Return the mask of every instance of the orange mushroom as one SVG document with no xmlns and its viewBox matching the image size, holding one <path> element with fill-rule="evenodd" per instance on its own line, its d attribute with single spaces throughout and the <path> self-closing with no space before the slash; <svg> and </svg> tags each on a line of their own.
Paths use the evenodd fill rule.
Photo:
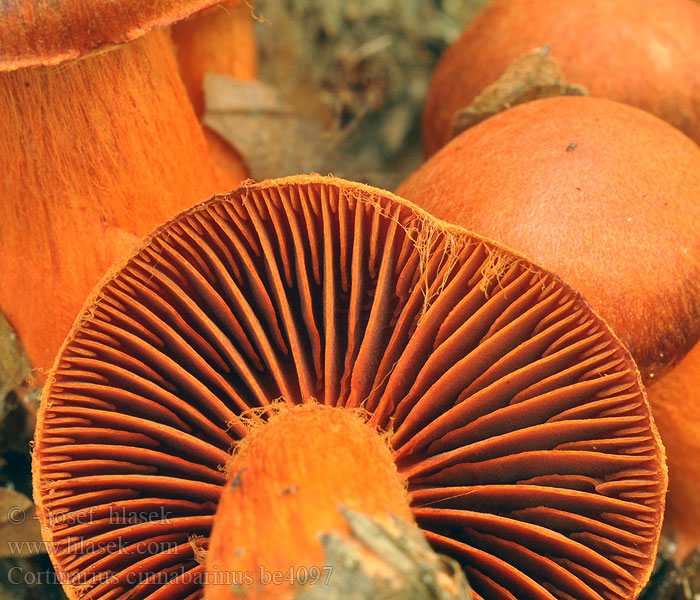
<svg viewBox="0 0 700 600">
<path fill-rule="evenodd" d="M 700 437 L 697 432 L 700 425 L 700 344 L 696 344 L 682 361 L 668 374 L 649 389 L 649 401 L 667 450 L 669 474 L 669 488 L 664 529 L 675 542 L 677 548 L 676 555 L 681 562 L 695 548 L 700 547 Z"/>
<path fill-rule="evenodd" d="M 205 74 L 211 72 L 227 75 L 235 79 L 244 80 L 255 79 L 257 75 L 257 50 L 250 4 L 242 0 L 228 0 L 172 26 L 172 37 L 176 47 L 180 74 L 198 118 L 202 119 L 205 107 L 202 81 Z M 244 160 L 232 146 L 207 126 L 203 126 L 206 139 L 222 189 L 228 190 L 236 187 L 249 176 Z"/>
<path fill-rule="evenodd" d="M 164 4 L 142 1 L 72 0 L 63 3 L 9 2 L 0 15 L 0 199 L 0 309 L 15 328 L 35 367 L 48 368 L 85 297 L 114 260 L 160 221 L 221 189 L 201 129 L 180 78 L 174 49 L 168 33 L 157 29 L 212 5 L 214 1 L 175 1 Z"/>
<path fill-rule="evenodd" d="M 204 112 L 205 103 L 202 81 L 208 71 L 227 75 L 235 79 L 249 80 L 257 78 L 257 51 L 250 4 L 243 0 L 227 0 L 174 25 L 171 30 L 176 49 L 181 78 L 186 87 L 196 113 L 200 119 Z"/>
<path fill-rule="evenodd" d="M 224 486 L 211 534 L 206 563 L 205 596 L 207 600 L 229 600 L 237 588 L 246 598 L 287 598 L 292 587 L 321 588 L 321 597 L 374 599 L 380 597 L 415 599 L 468 600 L 468 589 L 464 575 L 455 562 L 433 553 L 414 521 L 404 480 L 399 476 L 386 437 L 378 436 L 361 412 L 308 402 L 294 407 L 278 405 L 263 427 L 254 427 L 237 446 L 235 456 L 228 462 L 229 482 Z M 303 444 L 299 443 L 299 432 L 303 430 Z M 290 566 L 290 547 L 295 555 Z M 386 552 L 387 546 L 395 548 L 394 552 Z"/>
<path fill-rule="evenodd" d="M 653 382 L 685 354 L 700 336 L 700 237 L 700 150 L 692 141 L 666 123 L 640 110 L 600 98 L 554 98 L 520 105 L 491 118 L 459 135 L 400 185 L 398 192 L 439 216 L 497 240 L 527 254 L 558 273 L 578 289 L 627 345 L 648 382 Z M 662 438 L 667 442 L 671 479 L 668 513 L 675 534 L 683 539 L 682 550 L 700 543 L 700 492 L 697 488 L 700 420 L 696 399 L 697 349 L 679 365 L 679 373 L 651 387 L 650 396 Z"/>
<path fill-rule="evenodd" d="M 322 540 L 333 538 L 352 547 L 357 541 L 335 511 L 364 511 L 369 518 L 415 519 L 434 548 L 460 561 L 478 599 L 541 598 L 630 599 L 636 596 L 650 573 L 660 530 L 666 483 L 664 456 L 633 361 L 616 337 L 579 296 L 554 276 L 498 245 L 437 220 L 387 191 L 317 175 L 252 184 L 188 210 L 161 227 L 98 285 L 63 345 L 44 391 L 35 439 L 33 492 L 52 558 L 71 598 L 199 598 L 215 564 L 239 577 L 251 569 L 252 585 L 206 591 L 210 594 L 289 594 L 289 587 L 269 588 L 261 578 L 261 569 L 311 568 L 330 558 Z M 316 399 L 322 407 L 280 413 L 275 398 L 293 407 Z M 217 533 L 209 551 L 209 574 L 200 559 L 213 526 Z M 336 415 L 362 407 L 366 423 Z M 367 575 L 378 562 L 358 562 Z M 126 515 L 122 523 L 109 518 L 112 511 Z"/>
<path fill-rule="evenodd" d="M 403 182 L 396 192 L 441 218 L 471 229 L 522 252 L 561 275 L 596 308 L 630 350 L 645 380 L 656 379 L 677 362 L 700 337 L 700 239 L 697 235 L 700 225 L 700 148 L 673 127 L 644 111 L 605 99 L 586 97 L 559 97 L 519 105 L 466 130 Z"/>
<path fill-rule="evenodd" d="M 483 89 L 496 81 L 516 57 L 537 47 L 547 46 L 570 82 L 584 85 L 592 95 L 605 97 L 642 108 L 669 122 L 700 144 L 700 58 L 700 5 L 694 0 L 521 0 L 492 0 L 470 24 L 458 40 L 445 51 L 435 70 L 428 95 L 423 120 L 423 139 L 426 152 L 430 156 L 452 138 L 452 119 L 458 111 L 469 106 Z"/>
</svg>

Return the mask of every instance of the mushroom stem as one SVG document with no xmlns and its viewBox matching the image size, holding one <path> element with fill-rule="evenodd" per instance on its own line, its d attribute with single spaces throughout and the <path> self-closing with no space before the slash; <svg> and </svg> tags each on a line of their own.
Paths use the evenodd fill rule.
<svg viewBox="0 0 700 600">
<path fill-rule="evenodd" d="M 205 104 L 202 82 L 204 75 L 208 72 L 224 74 L 236 79 L 250 80 L 257 78 L 257 49 L 250 5 L 240 0 L 229 0 L 206 11 L 197 14 L 184 21 L 175 24 L 172 28 L 172 37 L 175 44 L 180 73 L 197 116 L 201 118 L 204 112 Z"/>
<path fill-rule="evenodd" d="M 207 562 L 207 600 L 224 600 L 242 594 L 249 598 L 370 598 L 392 591 L 392 598 L 466 598 L 466 581 L 459 567 L 434 553 L 413 521 L 405 482 L 397 470 L 387 441 L 366 423 L 359 412 L 312 404 L 280 409 L 267 423 L 254 428 L 240 444 L 228 466 L 229 478 L 220 501 L 211 537 Z"/>
<path fill-rule="evenodd" d="M 250 5 L 240 0 L 230 0 L 172 26 L 172 37 L 176 47 L 180 74 L 198 118 L 202 118 L 205 108 L 205 101 L 202 82 L 205 74 L 211 72 L 227 75 L 235 79 L 248 80 L 257 78 L 257 48 Z M 205 137 L 217 174 L 222 189 L 229 190 L 238 187 L 241 181 L 250 177 L 242 157 L 230 144 L 210 128 L 203 126 Z"/>
<path fill-rule="evenodd" d="M 126 252 L 142 235 L 173 214 L 210 195 L 217 187 L 213 168 L 200 127 L 179 76 L 173 45 L 166 32 L 155 31 L 136 41 L 70 63 L 0 73 L 0 275 L 0 308 L 18 333 L 35 367 L 48 367 L 85 298 L 116 257 Z"/>
</svg>

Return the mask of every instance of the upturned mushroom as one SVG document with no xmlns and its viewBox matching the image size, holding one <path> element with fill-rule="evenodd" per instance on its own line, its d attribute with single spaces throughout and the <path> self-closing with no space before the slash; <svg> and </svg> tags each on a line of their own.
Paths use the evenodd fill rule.
<svg viewBox="0 0 700 600">
<path fill-rule="evenodd" d="M 669 122 L 700 144 L 700 108 L 696 100 L 700 91 L 700 6 L 693 0 L 634 0 L 492 0 L 444 53 L 435 69 L 428 94 L 423 119 L 423 142 L 427 154 L 432 155 L 452 138 L 453 118 L 457 112 L 468 107 L 482 90 L 497 80 L 517 56 L 546 45 L 570 82 L 585 86 L 592 95 L 607 98 L 642 108 Z"/>
<path fill-rule="evenodd" d="M 664 455 L 633 360 L 616 337 L 579 295 L 553 275 L 492 242 L 441 222 L 387 191 L 316 175 L 253 184 L 190 209 L 159 228 L 97 287 L 61 348 L 44 391 L 35 439 L 33 491 L 51 555 L 70 598 L 201 598 L 206 577 L 222 569 L 235 578 L 207 584 L 206 597 L 259 596 L 344 589 L 313 586 L 294 576 L 344 556 L 327 585 L 340 586 L 349 567 L 359 580 L 394 589 L 389 548 L 411 549 L 402 533 L 415 520 L 434 549 L 461 563 L 477 599 L 558 598 L 625 600 L 636 597 L 650 572 L 660 531 L 666 484 Z M 294 573 L 274 589 L 266 584 L 266 572 Z M 213 528 L 207 567 L 201 562 Z M 422 565 L 411 552 L 404 565 Z M 314 402 L 308 410 L 280 409 Z M 373 531 L 387 543 L 372 545 Z"/>
<path fill-rule="evenodd" d="M 223 188 L 217 178 L 200 126 L 179 75 L 174 47 L 166 30 L 159 29 L 216 3 L 212 0 L 181 0 L 165 3 L 141 1 L 75 0 L 49 3 L 28 1 L 4 3 L 0 19 L 0 249 L 0 309 L 15 328 L 35 367 L 47 369 L 87 294 L 116 258 L 165 218 Z"/>
</svg>

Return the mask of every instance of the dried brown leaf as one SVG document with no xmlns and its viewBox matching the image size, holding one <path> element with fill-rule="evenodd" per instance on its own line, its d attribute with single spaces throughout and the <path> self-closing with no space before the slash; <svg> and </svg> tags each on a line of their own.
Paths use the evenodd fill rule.
<svg viewBox="0 0 700 600">
<path fill-rule="evenodd" d="M 259 180 L 306 172 L 329 172 L 337 157 L 341 134 L 337 124 L 330 134 L 324 124 L 328 117 L 324 114 L 304 114 L 301 109 L 295 106 L 293 99 L 284 98 L 277 88 L 259 81 L 241 81 L 222 75 L 210 73 L 204 77 L 205 109 L 204 122 L 232 145 L 243 156 L 253 178 Z"/>
<path fill-rule="evenodd" d="M 558 63 L 551 55 L 548 47 L 544 46 L 518 56 L 508 67 L 497 81 L 486 88 L 473 101 L 469 107 L 459 110 L 453 117 L 453 137 L 483 120 L 516 105 L 543 98 L 566 95 L 588 95 L 587 89 L 580 85 L 568 83 Z"/>
</svg>

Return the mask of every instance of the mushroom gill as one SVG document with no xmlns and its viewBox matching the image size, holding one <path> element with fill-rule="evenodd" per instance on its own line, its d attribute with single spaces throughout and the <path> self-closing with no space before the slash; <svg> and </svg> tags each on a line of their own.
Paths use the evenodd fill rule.
<svg viewBox="0 0 700 600">
<path fill-rule="evenodd" d="M 312 176 L 256 183 L 196 206 L 162 226 L 98 285 L 61 349 L 44 392 L 34 450 L 34 492 L 51 555 L 71 598 L 110 600 L 118 598 L 202 598 L 204 569 L 197 556 L 210 534 L 232 447 L 274 412 L 276 398 L 294 405 L 313 400 L 332 407 L 365 409 L 371 426 L 390 439 L 399 476 L 409 490 L 412 514 L 435 549 L 456 559 L 464 568 L 476 599 L 536 598 L 541 599 L 619 600 L 636 597 L 650 571 L 658 539 L 666 485 L 664 456 L 634 363 L 623 346 L 580 296 L 554 276 L 496 244 L 439 221 L 392 194 L 342 180 Z"/>
</svg>

